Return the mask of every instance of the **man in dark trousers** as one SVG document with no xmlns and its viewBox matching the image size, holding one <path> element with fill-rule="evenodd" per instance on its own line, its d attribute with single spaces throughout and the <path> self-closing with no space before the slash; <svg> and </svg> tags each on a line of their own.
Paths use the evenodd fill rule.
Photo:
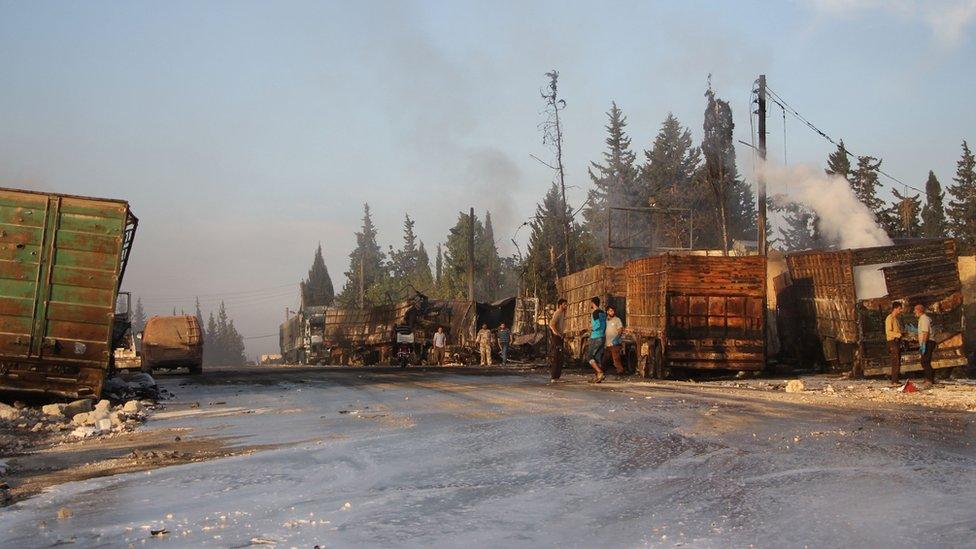
<svg viewBox="0 0 976 549">
<path fill-rule="evenodd" d="M 591 331 L 589 345 L 589 363 L 595 374 L 591 382 L 596 383 L 600 383 L 606 378 L 601 366 L 604 354 L 606 339 L 607 318 L 606 314 L 600 307 L 600 297 L 593 297 L 591 300 Z"/>
<path fill-rule="evenodd" d="M 931 318 L 927 314 L 924 305 L 920 304 L 915 304 L 914 311 L 918 319 L 918 324 L 917 324 L 921 366 L 926 380 L 931 384 L 935 384 L 934 371 L 931 365 L 932 358 L 936 343 L 933 338 L 934 333 L 933 331 Z"/>
<path fill-rule="evenodd" d="M 891 381 L 894 385 L 899 383 L 899 379 L 901 356 L 902 330 L 900 316 L 903 311 L 903 303 L 896 301 L 892 303 L 891 313 L 885 318 L 885 329 L 887 346 L 890 358 L 891 374 Z"/>
<path fill-rule="evenodd" d="M 550 383 L 555 383 L 559 380 L 563 366 L 564 360 L 564 341 L 566 325 L 566 311 L 568 307 L 568 303 L 566 299 L 559 299 L 557 303 L 556 309 L 548 325 L 550 333 L 550 368 L 551 376 Z"/>
</svg>

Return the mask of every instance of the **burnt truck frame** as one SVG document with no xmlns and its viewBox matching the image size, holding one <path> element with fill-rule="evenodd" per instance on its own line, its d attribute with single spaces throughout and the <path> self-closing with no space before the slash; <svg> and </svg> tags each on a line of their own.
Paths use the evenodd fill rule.
<svg viewBox="0 0 976 549">
<path fill-rule="evenodd" d="M 112 367 L 113 351 L 121 343 L 115 339 L 124 335 L 126 329 L 116 325 L 115 307 L 138 222 L 126 201 L 0 188 L 0 391 L 31 393 L 63 398 L 94 398 L 100 395 L 106 373 Z"/>
<path fill-rule="evenodd" d="M 800 252 L 786 255 L 792 284 L 791 295 L 801 341 L 801 362 L 809 365 L 817 361 L 836 371 L 849 371 L 853 377 L 888 374 L 890 367 L 885 338 L 884 323 L 893 301 L 901 301 L 907 306 L 901 322 L 906 328 L 916 322 L 910 307 L 916 303 L 924 304 L 933 320 L 935 347 L 932 362 L 934 370 L 965 366 L 963 307 L 955 241 L 950 239 L 917 239 L 909 241 L 899 241 L 895 245 L 857 249 Z M 873 267 L 882 272 L 888 294 L 879 298 L 861 299 L 857 297 L 857 268 Z M 906 349 L 902 351 L 901 373 L 921 370 L 917 336 L 905 330 Z"/>
<path fill-rule="evenodd" d="M 639 352 L 638 373 L 644 377 L 665 378 L 677 370 L 714 370 L 759 371 L 766 367 L 766 258 L 758 255 L 736 256 L 717 256 L 670 252 L 664 254 L 628 261 L 625 266 L 626 282 L 627 329 L 637 341 Z"/>
</svg>

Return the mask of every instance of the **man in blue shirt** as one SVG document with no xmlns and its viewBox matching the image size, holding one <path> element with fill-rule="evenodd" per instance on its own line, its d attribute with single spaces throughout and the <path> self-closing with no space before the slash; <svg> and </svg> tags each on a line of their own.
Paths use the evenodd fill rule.
<svg viewBox="0 0 976 549">
<path fill-rule="evenodd" d="M 503 366 L 507 366 L 507 357 L 511 339 L 511 332 L 504 323 L 501 323 L 496 334 L 496 340 L 498 345 Z"/>
<path fill-rule="evenodd" d="M 592 383 L 600 383 L 604 380 L 605 376 L 601 366 L 603 360 L 607 322 L 606 313 L 600 307 L 600 300 L 598 296 L 591 299 L 591 332 L 589 344 L 589 363 L 596 373 Z"/>
</svg>

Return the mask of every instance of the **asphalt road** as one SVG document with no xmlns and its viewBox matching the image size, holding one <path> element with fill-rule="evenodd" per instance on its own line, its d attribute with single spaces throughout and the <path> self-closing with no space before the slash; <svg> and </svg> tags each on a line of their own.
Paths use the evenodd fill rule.
<svg viewBox="0 0 976 549">
<path fill-rule="evenodd" d="M 221 437 L 227 445 L 267 445 L 270 449 L 246 455 L 70 483 L 0 511 L 0 547 L 44 547 L 69 541 L 78 546 L 127 546 L 132 543 L 227 547 L 275 544 L 282 547 L 414 546 L 421 547 L 615 546 L 766 547 L 864 546 L 915 547 L 973 546 L 976 542 L 976 460 L 972 414 L 915 409 L 822 407 L 770 400 L 742 393 L 696 390 L 662 383 L 589 385 L 578 380 L 550 387 L 542 374 L 462 370 L 252 369 L 242 372 L 216 371 L 194 378 L 177 375 L 159 379 L 177 397 L 144 428 L 191 428 L 186 437 Z M 62 507 L 71 510 L 71 518 L 55 518 Z M 154 537 L 150 531 L 166 528 L 167 534 Z"/>
</svg>

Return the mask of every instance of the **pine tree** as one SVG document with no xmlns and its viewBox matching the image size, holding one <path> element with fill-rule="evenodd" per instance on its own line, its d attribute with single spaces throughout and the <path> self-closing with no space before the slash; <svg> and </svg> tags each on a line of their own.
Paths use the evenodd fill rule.
<svg viewBox="0 0 976 549">
<path fill-rule="evenodd" d="M 877 222 L 889 235 L 897 235 L 901 229 L 896 208 L 886 205 L 884 201 L 876 195 L 880 186 L 879 171 L 882 161 L 874 157 L 868 156 L 859 156 L 856 169 L 851 174 L 850 181 L 856 196 L 874 215 Z"/>
<path fill-rule="evenodd" d="M 792 203 L 777 210 L 783 211 L 785 227 L 779 228 L 780 236 L 778 242 L 784 251 L 795 251 L 813 249 L 822 247 L 822 243 L 819 238 L 819 233 L 816 228 L 817 219 L 814 213 L 796 203 Z"/>
<path fill-rule="evenodd" d="M 205 326 L 200 305 L 199 299 L 197 296 L 195 299 L 195 316 L 197 320 L 199 326 L 202 331 Z"/>
<path fill-rule="evenodd" d="M 141 298 L 138 298 L 132 315 L 131 325 L 132 333 L 137 334 L 144 330 L 147 318 L 144 308 L 141 302 Z"/>
<path fill-rule="evenodd" d="M 645 163 L 640 167 L 639 190 L 642 204 L 662 208 L 685 208 L 695 211 L 710 210 L 711 205 L 696 178 L 701 162 L 701 150 L 694 147 L 690 131 L 684 128 L 673 114 L 669 113 L 662 125 L 650 149 L 644 151 Z M 670 247 L 686 246 L 692 237 L 688 232 L 688 223 L 666 213 L 657 224 L 658 240 Z"/>
<path fill-rule="evenodd" d="M 560 211 L 562 204 L 559 188 L 553 183 L 542 203 L 537 205 L 536 212 L 530 224 L 531 231 L 525 263 L 525 274 L 526 292 L 535 293 L 546 302 L 554 304 L 556 297 L 556 278 L 565 275 L 563 227 L 562 222 L 564 212 Z M 570 250 L 571 259 L 570 272 L 574 272 L 592 264 L 596 259 L 598 253 L 590 244 L 591 240 L 586 238 L 586 229 L 577 223 L 572 223 L 569 243 L 576 248 Z"/>
<path fill-rule="evenodd" d="M 220 354 L 218 347 L 219 344 L 217 338 L 218 327 L 212 310 L 209 315 L 204 342 L 204 362 L 209 365 L 215 364 L 219 364 Z"/>
<path fill-rule="evenodd" d="M 930 171 L 926 183 L 926 203 L 922 210 L 922 232 L 924 237 L 929 238 L 944 238 L 947 233 L 946 219 L 944 205 L 944 193 L 940 184 L 933 171 Z"/>
<path fill-rule="evenodd" d="M 721 246 L 726 255 L 733 235 L 730 220 L 736 216 L 730 214 L 730 205 L 739 202 L 734 186 L 737 179 L 737 171 L 735 165 L 735 154 L 732 136 L 734 127 L 731 108 L 727 102 L 717 98 L 710 84 L 705 94 L 707 102 L 704 118 L 702 151 L 705 161 L 702 175 L 711 188 L 717 215 Z"/>
<path fill-rule="evenodd" d="M 372 220 L 368 203 L 364 207 L 363 225 L 360 232 L 356 233 L 357 246 L 349 255 L 350 260 L 349 269 L 345 272 L 346 282 L 337 300 L 345 307 L 358 307 L 361 288 L 365 290 L 364 306 L 368 306 L 378 297 L 374 294 L 370 295 L 370 288 L 375 284 L 382 281 L 387 275 L 387 270 L 385 264 L 385 256 L 377 242 L 377 232 Z M 360 283 L 360 277 L 363 281 L 362 287 Z"/>
<path fill-rule="evenodd" d="M 599 244 L 598 248 L 604 260 L 611 260 L 607 239 L 607 230 L 608 208 L 612 206 L 647 206 L 646 202 L 642 203 L 637 191 L 638 170 L 635 165 L 636 156 L 631 150 L 631 141 L 625 131 L 627 123 L 626 117 L 613 101 L 607 114 L 609 122 L 606 128 L 608 135 L 605 141 L 607 148 L 603 154 L 604 164 L 592 162 L 588 171 L 594 187 L 589 190 L 587 205 L 583 212 L 588 231 Z"/>
<path fill-rule="evenodd" d="M 966 250 L 972 250 L 976 243 L 976 158 L 969 147 L 965 139 L 962 144 L 962 156 L 958 162 L 956 176 L 952 179 L 956 182 L 947 189 L 952 198 L 947 209 L 947 220 L 952 236 L 960 241 Z"/>
<path fill-rule="evenodd" d="M 425 247 L 423 241 L 420 241 L 417 254 L 417 263 L 413 277 L 413 283 L 416 288 L 426 294 L 432 293 L 434 288 L 433 279 L 430 264 L 430 259 Z"/>
<path fill-rule="evenodd" d="M 312 265 L 308 272 L 308 277 L 300 283 L 303 306 L 327 306 L 332 304 L 335 297 L 333 284 L 327 268 L 324 262 L 321 243 L 320 242 L 315 252 Z"/>
<path fill-rule="evenodd" d="M 827 165 L 825 171 L 827 175 L 837 175 L 850 181 L 851 177 L 851 166 L 848 152 L 845 147 L 843 140 L 840 140 L 836 150 L 828 156 Z"/>
<path fill-rule="evenodd" d="M 893 193 L 896 199 L 892 211 L 894 212 L 896 221 L 896 231 L 894 234 L 902 238 L 918 238 L 922 236 L 922 228 L 919 216 L 922 209 L 920 198 L 918 194 L 911 196 L 903 195 L 895 189 Z"/>
<path fill-rule="evenodd" d="M 468 244 L 471 233 L 471 219 L 468 213 L 459 212 L 456 224 L 450 230 L 445 246 L 443 278 L 445 297 L 459 299 L 466 299 L 468 295 L 467 275 L 469 262 L 468 255 Z M 483 223 L 475 215 L 474 222 L 474 247 L 475 251 L 473 269 L 475 276 L 475 300 L 482 301 L 488 299 L 485 291 L 483 274 L 486 269 L 484 262 L 484 254 L 478 252 L 484 248 L 485 232 Z"/>
</svg>

